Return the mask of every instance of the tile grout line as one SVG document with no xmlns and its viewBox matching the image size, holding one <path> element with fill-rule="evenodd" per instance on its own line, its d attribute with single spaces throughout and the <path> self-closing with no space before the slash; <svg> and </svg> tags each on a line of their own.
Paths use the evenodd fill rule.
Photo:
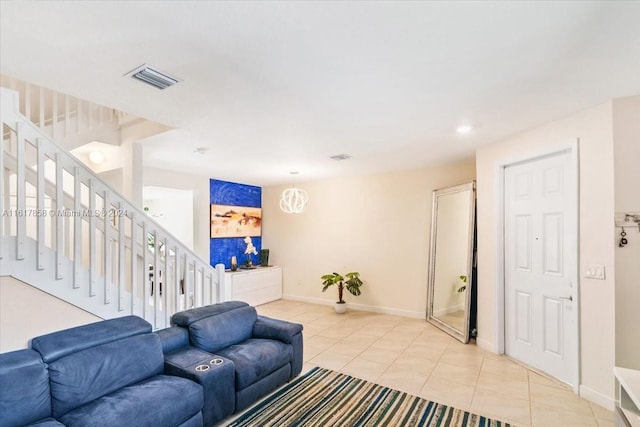
<svg viewBox="0 0 640 427">
<path fill-rule="evenodd" d="M 528 395 L 529 409 L 530 425 L 533 427 L 533 408 L 532 401 L 531 386 L 530 375 L 531 371 L 527 370 L 527 381 Z"/>
<path fill-rule="evenodd" d="M 388 365 L 384 372 L 377 377 L 379 378 L 387 372 L 399 357 L 407 351 L 417 339 L 418 337 L 422 332 L 419 333 L 419 334 L 415 336 L 411 342 L 406 346 L 404 350 L 399 353 Z M 424 388 L 424 382 L 420 389 L 421 391 L 423 386 Z M 425 382 L 429 379 L 426 379 L 425 381 Z"/>
<path fill-rule="evenodd" d="M 382 376 L 391 371 L 390 368 L 418 343 L 418 338 L 428 331 L 425 327 L 418 329 L 413 329 L 414 325 L 393 320 L 396 318 L 388 319 L 397 325 L 385 330 L 383 335 L 372 336 L 373 341 L 365 345 L 362 350 L 353 355 L 345 355 L 350 358 L 347 364 L 351 363 L 368 350 L 383 349 L 389 350 L 391 348 L 383 346 L 373 347 L 386 336 L 393 336 L 392 331 L 396 328 L 402 329 L 407 327 L 407 332 L 410 330 L 416 334 L 402 349 L 399 353 L 387 361 L 381 364 L 384 368 L 381 374 L 378 374 L 373 382 L 378 381 Z M 539 373 L 522 364 L 515 361 L 516 364 L 524 368 L 527 373 L 527 384 L 528 398 L 529 418 L 530 426 L 534 427 L 532 387 L 540 385 L 544 387 L 548 387 L 559 390 L 563 390 L 563 388 L 550 385 L 544 383 L 540 384 L 536 381 L 532 381 L 533 375 L 540 375 Z M 319 332 L 309 337 L 316 336 L 329 339 L 334 342 L 329 347 L 317 354 L 320 354 L 329 350 L 327 349 L 340 343 L 345 344 L 349 347 L 349 338 L 366 328 L 372 323 L 372 319 L 368 319 L 364 322 L 360 323 L 356 317 L 354 325 L 359 324 L 359 328 L 352 332 L 348 335 L 340 338 L 329 338 L 318 334 L 327 329 L 335 328 L 335 325 L 327 325 Z M 291 312 L 285 308 L 279 308 L 287 315 L 313 318 L 313 320 L 308 319 L 304 322 L 298 322 L 314 324 L 314 320 L 330 320 L 325 318 L 326 314 L 315 309 L 310 305 L 304 304 L 305 310 L 299 309 Z M 433 377 L 435 370 L 447 363 L 443 360 L 447 352 L 455 351 L 454 346 L 458 343 L 452 342 L 448 342 L 440 352 L 432 368 L 421 386 L 420 392 Z M 471 407 L 477 400 L 479 389 L 479 378 L 487 364 L 489 358 L 482 354 L 482 358 L 475 379 L 471 401 Z M 578 411 L 579 407 L 574 411 L 570 410 L 569 412 L 575 412 L 575 415 L 581 415 L 588 416 L 597 426 L 601 425 L 593 403 L 578 396 L 577 397 L 588 403 L 589 411 Z M 541 405 L 550 409 L 567 412 L 550 404 L 542 402 Z M 273 310 L 271 315 L 275 317 L 279 315 L 278 310 Z M 603 416 L 602 421 L 611 424 L 610 420 Z M 312 366 L 319 366 L 310 361 L 305 362 Z M 505 381 L 510 381 L 509 376 L 506 376 Z M 430 358 L 428 362 L 434 362 Z M 341 373 L 347 373 L 341 369 Z M 544 374 L 542 378 L 547 378 Z"/>
</svg>

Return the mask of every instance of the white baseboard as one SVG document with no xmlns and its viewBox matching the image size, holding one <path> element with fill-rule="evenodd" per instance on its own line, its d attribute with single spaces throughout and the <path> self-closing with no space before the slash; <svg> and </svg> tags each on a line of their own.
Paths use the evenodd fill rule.
<svg viewBox="0 0 640 427">
<path fill-rule="evenodd" d="M 347 307 L 356 310 L 372 312 L 421 319 L 425 319 L 426 315 L 425 313 L 399 309 L 384 307 L 372 306 L 350 302 L 348 302 Z M 298 301 L 324 305 L 333 306 L 334 301 L 325 299 L 299 296 L 296 295 L 284 294 L 282 298 L 286 300 Z"/>
<path fill-rule="evenodd" d="M 434 317 L 438 317 L 444 315 L 453 313 L 459 311 L 464 311 L 464 306 L 462 305 L 458 305 L 454 306 L 448 307 L 435 311 L 434 312 Z"/>
<path fill-rule="evenodd" d="M 615 399 L 609 396 L 606 396 L 584 385 L 580 385 L 579 390 L 579 395 L 583 398 L 599 405 L 609 410 L 614 411 L 615 407 Z"/>
<path fill-rule="evenodd" d="M 480 338 L 476 338 L 476 345 L 482 349 L 489 352 L 493 353 L 497 353 L 496 349 L 493 342 Z"/>
<path fill-rule="evenodd" d="M 328 305 L 329 306 L 334 304 L 334 301 L 318 298 L 307 297 L 303 297 L 296 295 L 287 294 L 283 294 L 282 299 L 287 300 L 305 302 L 316 304 L 324 305 Z"/>
</svg>

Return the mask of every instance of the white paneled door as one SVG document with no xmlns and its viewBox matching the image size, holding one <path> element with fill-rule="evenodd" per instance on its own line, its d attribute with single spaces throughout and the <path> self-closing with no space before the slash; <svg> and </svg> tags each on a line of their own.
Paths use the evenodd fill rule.
<svg viewBox="0 0 640 427">
<path fill-rule="evenodd" d="M 506 354 L 565 382 L 575 386 L 577 381 L 578 345 L 577 240 L 577 201 L 576 168 L 571 152 L 569 151 L 505 167 L 505 264 L 505 350 Z"/>
</svg>

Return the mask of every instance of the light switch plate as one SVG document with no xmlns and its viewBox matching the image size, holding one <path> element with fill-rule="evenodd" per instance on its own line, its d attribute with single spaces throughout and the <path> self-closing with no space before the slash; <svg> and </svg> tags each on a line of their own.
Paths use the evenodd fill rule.
<svg viewBox="0 0 640 427">
<path fill-rule="evenodd" d="M 603 265 L 586 265 L 585 268 L 585 272 L 584 277 L 587 278 L 604 280 L 605 278 L 605 266 Z"/>
</svg>

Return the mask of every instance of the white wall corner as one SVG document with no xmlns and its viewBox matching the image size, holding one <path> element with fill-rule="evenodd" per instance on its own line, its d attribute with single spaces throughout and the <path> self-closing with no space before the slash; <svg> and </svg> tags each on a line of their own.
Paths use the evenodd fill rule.
<svg viewBox="0 0 640 427">
<path fill-rule="evenodd" d="M 614 411 L 615 409 L 615 400 L 613 397 L 604 395 L 586 386 L 581 384 L 579 387 L 579 395 L 583 398 L 599 405 L 609 410 Z"/>
<path fill-rule="evenodd" d="M 476 338 L 476 342 L 477 346 L 486 351 L 496 354 L 501 354 L 496 346 L 493 342 L 486 340 L 482 338 Z"/>
</svg>

